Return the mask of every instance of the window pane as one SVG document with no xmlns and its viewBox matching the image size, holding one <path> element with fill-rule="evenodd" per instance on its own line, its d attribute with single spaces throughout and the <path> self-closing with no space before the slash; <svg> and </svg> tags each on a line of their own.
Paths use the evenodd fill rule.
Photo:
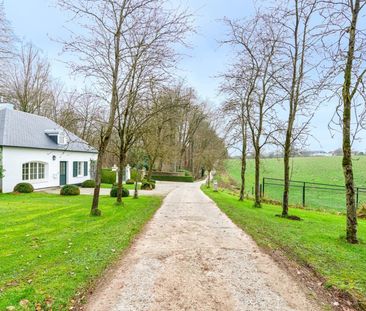
<svg viewBox="0 0 366 311">
<path fill-rule="evenodd" d="M 28 180 L 29 178 L 29 163 L 26 163 L 22 165 L 22 179 L 24 180 Z"/>
<path fill-rule="evenodd" d="M 31 164 L 30 162 L 30 179 L 32 180 L 37 179 L 37 163 L 32 162 Z"/>
<path fill-rule="evenodd" d="M 38 179 L 44 179 L 45 177 L 45 165 L 41 163 L 38 163 Z"/>
<path fill-rule="evenodd" d="M 81 176 L 82 174 L 83 162 L 78 162 L 78 176 Z"/>
</svg>

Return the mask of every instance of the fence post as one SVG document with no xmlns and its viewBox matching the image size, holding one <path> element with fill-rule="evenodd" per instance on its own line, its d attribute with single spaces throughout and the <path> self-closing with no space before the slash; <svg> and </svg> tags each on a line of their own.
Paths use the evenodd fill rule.
<svg viewBox="0 0 366 311">
<path fill-rule="evenodd" d="M 304 181 L 303 186 L 303 199 L 302 197 L 303 201 L 302 199 L 303 203 L 303 207 L 305 207 L 306 203 L 306 184 Z"/>
<path fill-rule="evenodd" d="M 359 189 L 357 186 L 356 191 L 356 209 L 358 209 L 359 205 Z"/>
<path fill-rule="evenodd" d="M 265 189 L 265 177 L 263 177 L 262 190 L 262 197 L 264 197 Z"/>
</svg>

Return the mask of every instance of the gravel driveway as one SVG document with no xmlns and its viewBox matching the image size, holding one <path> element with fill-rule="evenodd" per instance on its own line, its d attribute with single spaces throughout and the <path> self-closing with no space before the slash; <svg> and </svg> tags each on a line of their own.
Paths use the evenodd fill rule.
<svg viewBox="0 0 366 311">
<path fill-rule="evenodd" d="M 271 258 L 262 252 L 249 236 L 233 224 L 199 188 L 199 183 L 181 184 L 166 197 L 163 205 L 131 248 L 114 270 L 106 274 L 105 278 L 89 298 L 85 309 L 90 311 L 109 310 L 131 311 L 146 310 L 160 311 L 164 310 L 233 310 L 248 311 L 263 310 L 267 311 L 274 310 L 282 311 L 291 310 L 320 310 L 317 306 L 285 271 L 281 270 Z"/>
<path fill-rule="evenodd" d="M 152 190 L 153 191 L 143 190 L 138 190 L 138 194 L 144 196 L 156 195 L 157 196 L 165 196 L 171 192 L 172 190 L 176 189 L 181 186 L 181 183 L 175 182 L 168 182 L 158 181 L 156 184 L 156 189 Z M 59 194 L 60 192 L 60 187 L 53 187 L 55 188 L 50 188 L 37 190 L 37 192 L 42 192 L 52 194 Z M 83 195 L 93 195 L 94 189 L 92 188 L 80 188 L 80 194 Z M 109 195 L 111 189 L 104 188 L 100 188 L 100 195 Z M 130 195 L 133 195 L 134 191 L 135 190 L 130 190 Z"/>
</svg>

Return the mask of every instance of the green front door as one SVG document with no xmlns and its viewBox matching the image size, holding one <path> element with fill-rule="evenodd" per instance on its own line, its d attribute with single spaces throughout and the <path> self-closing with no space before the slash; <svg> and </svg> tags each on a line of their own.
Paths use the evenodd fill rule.
<svg viewBox="0 0 366 311">
<path fill-rule="evenodd" d="M 67 181 L 67 162 L 62 161 L 61 163 L 60 161 L 60 185 L 63 186 L 61 185 L 66 185 Z"/>
</svg>

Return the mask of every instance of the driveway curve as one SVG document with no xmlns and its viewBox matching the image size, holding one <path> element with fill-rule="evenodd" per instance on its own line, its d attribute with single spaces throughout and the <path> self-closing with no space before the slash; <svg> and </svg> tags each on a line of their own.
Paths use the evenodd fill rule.
<svg viewBox="0 0 366 311">
<path fill-rule="evenodd" d="M 261 251 L 251 238 L 235 225 L 231 221 L 200 189 L 200 183 L 182 184 L 167 195 L 162 206 L 130 249 L 117 266 L 97 288 L 89 298 L 85 309 L 90 311 L 109 310 L 119 311 L 166 310 L 236 310 L 245 311 L 264 310 L 268 311 L 275 310 L 281 311 L 294 310 L 320 310 L 318 306 L 294 280 L 267 255 Z"/>
</svg>

